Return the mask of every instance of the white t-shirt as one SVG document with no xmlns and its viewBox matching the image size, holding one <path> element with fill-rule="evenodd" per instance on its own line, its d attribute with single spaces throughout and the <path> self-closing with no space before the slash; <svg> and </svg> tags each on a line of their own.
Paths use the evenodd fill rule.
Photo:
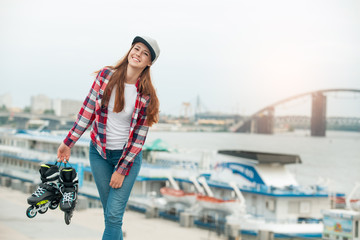
<svg viewBox="0 0 360 240">
<path fill-rule="evenodd" d="M 116 92 L 116 85 L 113 89 L 110 98 L 108 108 L 108 116 L 106 126 L 106 149 L 113 150 L 121 150 L 128 141 L 131 120 L 135 105 L 137 94 L 137 87 L 133 84 L 129 84 L 125 83 L 125 87 L 124 91 L 125 99 L 124 109 L 118 113 L 113 112 L 115 100 Z"/>
</svg>

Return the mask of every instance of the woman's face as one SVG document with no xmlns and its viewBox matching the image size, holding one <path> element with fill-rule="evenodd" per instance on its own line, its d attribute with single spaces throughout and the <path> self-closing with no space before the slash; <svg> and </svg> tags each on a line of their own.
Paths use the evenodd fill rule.
<svg viewBox="0 0 360 240">
<path fill-rule="evenodd" d="M 149 49 L 144 44 L 139 42 L 140 43 L 135 43 L 134 47 L 131 50 L 128 56 L 128 64 L 133 67 L 143 69 L 148 66 L 151 66 L 151 55 Z"/>
</svg>

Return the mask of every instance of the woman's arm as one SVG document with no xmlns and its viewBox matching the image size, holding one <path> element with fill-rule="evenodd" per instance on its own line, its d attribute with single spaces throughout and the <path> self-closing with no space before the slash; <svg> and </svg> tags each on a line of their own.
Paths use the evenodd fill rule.
<svg viewBox="0 0 360 240">
<path fill-rule="evenodd" d="M 105 68 L 102 68 L 97 75 L 87 96 L 78 114 L 77 119 L 68 134 L 59 147 L 57 152 L 58 162 L 63 161 L 64 163 L 68 162 L 71 154 L 71 148 L 82 135 L 91 124 L 95 118 L 95 112 L 96 98 L 99 90 L 103 81 L 102 81 L 104 74 Z"/>
<path fill-rule="evenodd" d="M 75 122 L 73 126 L 64 140 L 63 143 L 67 146 L 71 148 L 87 129 L 92 123 L 95 118 L 95 111 L 96 101 L 97 95 L 101 86 L 103 79 L 105 68 L 103 68 L 97 75 L 87 96 L 84 101 L 82 106 L 78 114 L 77 120 Z"/>
</svg>

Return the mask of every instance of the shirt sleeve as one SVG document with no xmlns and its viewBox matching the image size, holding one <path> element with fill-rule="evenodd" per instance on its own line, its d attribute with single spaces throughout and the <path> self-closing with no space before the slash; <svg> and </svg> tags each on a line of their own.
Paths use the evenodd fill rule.
<svg viewBox="0 0 360 240">
<path fill-rule="evenodd" d="M 88 128 L 92 123 L 95 118 L 95 107 L 97 95 L 99 90 L 101 86 L 102 78 L 104 74 L 104 69 L 100 70 L 95 79 L 87 96 L 84 101 L 82 106 L 77 116 L 77 119 L 64 140 L 64 144 L 71 148 Z"/>
<path fill-rule="evenodd" d="M 131 143 L 129 147 L 124 150 L 127 151 L 123 154 L 119 161 L 118 165 L 117 172 L 123 175 L 128 175 L 131 168 L 134 160 L 137 155 L 141 151 L 146 139 L 149 128 L 147 125 L 146 118 L 147 120 L 146 111 L 147 107 L 149 103 L 149 100 L 147 100 L 145 108 L 144 106 L 139 113 L 139 117 L 133 133 L 129 140 Z"/>
</svg>

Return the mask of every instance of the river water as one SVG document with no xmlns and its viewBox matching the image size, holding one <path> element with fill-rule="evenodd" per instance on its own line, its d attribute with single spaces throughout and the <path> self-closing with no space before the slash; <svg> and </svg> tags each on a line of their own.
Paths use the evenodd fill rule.
<svg viewBox="0 0 360 240">
<path fill-rule="evenodd" d="M 186 149 L 189 154 L 200 152 L 210 152 L 216 162 L 216 156 L 215 151 L 221 149 L 258 151 L 275 153 L 296 154 L 300 156 L 302 164 L 291 164 L 286 166 L 294 175 L 299 184 L 304 185 L 313 185 L 319 182 L 320 179 L 328 179 L 331 188 L 336 191 L 348 194 L 355 185 L 356 182 L 360 182 L 360 132 L 349 132 L 327 131 L 327 137 L 311 137 L 309 131 L 299 131 L 270 135 L 234 133 L 200 132 L 160 132 L 150 131 L 147 139 L 147 143 L 159 138 L 163 140 L 168 144 L 170 148 L 180 149 Z"/>
</svg>

